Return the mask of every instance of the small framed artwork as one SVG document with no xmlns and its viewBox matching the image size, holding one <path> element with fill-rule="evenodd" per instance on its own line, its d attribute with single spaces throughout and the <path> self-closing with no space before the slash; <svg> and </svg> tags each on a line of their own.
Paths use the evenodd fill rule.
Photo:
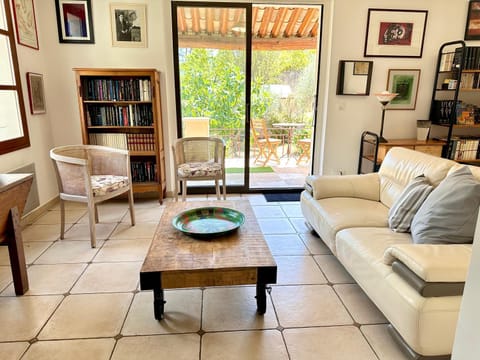
<svg viewBox="0 0 480 360">
<path fill-rule="evenodd" d="M 33 0 L 13 0 L 13 8 L 15 20 L 17 38 L 17 42 L 22 45 L 35 49 L 39 49 L 35 15 L 34 6 Z"/>
<path fill-rule="evenodd" d="M 420 69 L 389 69 L 388 76 L 387 89 L 389 92 L 398 94 L 388 105 L 387 109 L 392 110 L 415 110 L 416 104 L 417 94 L 420 76 Z"/>
<path fill-rule="evenodd" d="M 136 4 L 114 3 L 110 5 L 111 28 L 112 34 L 112 46 L 117 47 L 147 47 L 147 43 L 146 4 Z"/>
<path fill-rule="evenodd" d="M 37 73 L 27 72 L 27 82 L 29 98 L 30 108 L 32 114 L 41 114 L 46 112 L 45 98 L 44 94 L 43 75 Z"/>
<path fill-rule="evenodd" d="M 94 36 L 92 19 L 91 4 L 90 0 L 55 0 L 59 41 L 61 43 L 94 44 Z"/>
<path fill-rule="evenodd" d="M 428 11 L 424 10 L 404 10 L 382 9 L 368 9 L 368 15 L 365 45 L 364 56 L 369 57 L 400 57 L 421 58 L 422 56 L 425 33 Z"/>
<path fill-rule="evenodd" d="M 464 40 L 480 40 L 480 1 L 471 0 L 468 5 L 468 11 L 466 25 L 465 35 Z"/>
</svg>

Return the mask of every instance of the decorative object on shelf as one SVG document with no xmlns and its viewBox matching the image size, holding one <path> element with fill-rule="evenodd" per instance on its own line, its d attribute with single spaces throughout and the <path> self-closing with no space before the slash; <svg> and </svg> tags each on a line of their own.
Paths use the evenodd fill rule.
<svg viewBox="0 0 480 360">
<path fill-rule="evenodd" d="M 431 121 L 429 120 L 417 120 L 417 140 L 422 141 L 426 141 L 428 138 L 429 133 L 431 125 Z"/>
<path fill-rule="evenodd" d="M 22 45 L 38 50 L 39 48 L 38 39 L 35 16 L 34 5 L 33 0 L 13 0 L 13 9 L 15 20 L 16 29 L 17 37 L 17 42 Z"/>
<path fill-rule="evenodd" d="M 469 3 L 468 13 L 467 17 L 465 33 L 464 40 L 480 40 L 480 1 L 471 0 Z"/>
<path fill-rule="evenodd" d="M 43 76 L 44 75 L 30 72 L 27 72 L 27 82 L 29 98 L 30 108 L 32 114 L 42 114 L 46 112 L 46 106 L 45 101 L 43 80 Z"/>
<path fill-rule="evenodd" d="M 388 91 L 383 91 L 379 93 L 376 93 L 375 95 L 377 99 L 381 104 L 382 106 L 382 116 L 380 134 L 378 142 L 380 143 L 384 143 L 388 142 L 383 136 L 384 121 L 385 115 L 386 106 L 399 94 L 395 93 L 392 93 Z"/>
<path fill-rule="evenodd" d="M 369 57 L 422 57 L 423 45 L 425 33 L 428 11 L 424 10 L 404 10 L 382 9 L 369 9 L 368 14 L 367 26 L 364 56 Z"/>
<path fill-rule="evenodd" d="M 91 5 L 90 0 L 55 0 L 56 10 L 58 34 L 60 43 L 67 43 L 90 44 L 95 43 L 94 38 Z"/>
<path fill-rule="evenodd" d="M 117 47 L 147 47 L 147 39 L 146 8 L 146 4 L 136 4 L 114 3 L 110 5 L 111 28 L 112 34 L 112 46 Z"/>
<path fill-rule="evenodd" d="M 213 237 L 224 235 L 236 230 L 245 222 L 245 215 L 239 211 L 230 208 L 220 207 L 203 207 L 201 208 L 196 208 L 184 211 L 173 218 L 172 225 L 178 230 L 192 237 L 205 240 L 209 240 Z"/>
<path fill-rule="evenodd" d="M 337 95 L 355 95 L 364 96 L 369 95 L 373 65 L 373 61 L 340 60 L 337 83 Z"/>
<path fill-rule="evenodd" d="M 389 110 L 414 110 L 416 106 L 417 94 L 421 69 L 389 69 L 388 75 L 387 88 L 389 92 L 398 94 L 389 104 Z"/>
</svg>

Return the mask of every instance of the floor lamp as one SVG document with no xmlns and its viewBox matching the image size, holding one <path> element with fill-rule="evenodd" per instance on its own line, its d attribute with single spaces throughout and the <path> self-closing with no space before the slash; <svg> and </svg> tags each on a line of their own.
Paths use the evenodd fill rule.
<svg viewBox="0 0 480 360">
<path fill-rule="evenodd" d="M 380 93 L 376 93 L 375 95 L 377 99 L 382 105 L 382 116 L 380 134 L 379 141 L 380 143 L 384 143 L 388 142 L 383 136 L 384 120 L 385 116 L 386 106 L 399 94 L 397 93 L 391 93 L 387 91 L 383 91 Z"/>
</svg>

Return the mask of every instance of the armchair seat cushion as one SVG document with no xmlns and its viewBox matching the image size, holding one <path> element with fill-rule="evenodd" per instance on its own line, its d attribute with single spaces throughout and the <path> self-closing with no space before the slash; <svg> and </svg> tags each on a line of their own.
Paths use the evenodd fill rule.
<svg viewBox="0 0 480 360">
<path fill-rule="evenodd" d="M 92 191 L 94 196 L 102 196 L 117 190 L 124 187 L 127 187 L 129 183 L 127 176 L 105 175 L 91 175 L 91 181 Z"/>
<path fill-rule="evenodd" d="M 222 173 L 222 168 L 221 164 L 214 162 L 193 162 L 189 163 L 185 163 L 178 166 L 178 176 L 185 178 L 193 177 L 216 176 L 220 176 Z"/>
</svg>

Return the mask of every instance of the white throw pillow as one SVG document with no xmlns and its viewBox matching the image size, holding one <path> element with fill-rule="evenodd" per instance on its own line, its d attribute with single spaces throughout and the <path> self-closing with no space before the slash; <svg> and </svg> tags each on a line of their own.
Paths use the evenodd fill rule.
<svg viewBox="0 0 480 360">
<path fill-rule="evenodd" d="M 393 231 L 400 232 L 409 232 L 413 218 L 425 200 L 432 191 L 433 189 L 428 180 L 424 175 L 420 175 L 411 180 L 389 210 L 389 226 Z"/>
</svg>

